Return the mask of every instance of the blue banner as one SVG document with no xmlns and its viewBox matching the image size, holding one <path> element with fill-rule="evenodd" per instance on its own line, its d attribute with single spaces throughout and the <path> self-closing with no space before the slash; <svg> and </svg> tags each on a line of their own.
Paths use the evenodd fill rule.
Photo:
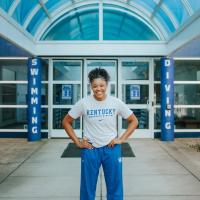
<svg viewBox="0 0 200 200">
<path fill-rule="evenodd" d="M 28 105 L 28 141 L 36 141 L 41 139 L 41 59 L 39 58 L 32 58 L 28 59 L 28 91 L 27 95 L 28 95 L 27 101 Z"/>
<path fill-rule="evenodd" d="M 161 139 L 164 141 L 173 141 L 174 139 L 174 62 L 172 58 L 167 58 L 165 57 L 161 59 Z"/>
</svg>

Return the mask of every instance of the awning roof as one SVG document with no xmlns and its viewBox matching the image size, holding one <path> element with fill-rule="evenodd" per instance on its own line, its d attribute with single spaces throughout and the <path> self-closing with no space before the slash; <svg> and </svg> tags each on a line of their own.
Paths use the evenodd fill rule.
<svg viewBox="0 0 200 200">
<path fill-rule="evenodd" d="M 133 40 L 157 40 L 169 42 L 171 40 L 175 37 L 177 33 L 184 31 L 185 27 L 187 26 L 200 16 L 200 0 L 28 0 L 0 0 L 0 21 L 2 17 L 7 20 L 10 24 L 24 33 L 24 35 L 34 42 L 47 39 L 43 36 L 56 31 L 55 27 L 63 20 L 65 20 L 72 15 L 76 20 L 76 26 L 79 26 L 79 34 L 87 33 L 87 35 L 99 39 L 98 37 L 103 39 L 108 38 L 107 40 L 114 40 L 119 37 L 122 40 L 126 40 L 125 34 L 128 33 Z M 144 35 L 141 31 L 137 32 L 133 31 L 137 36 L 130 32 L 137 22 L 140 22 L 142 28 L 149 27 L 148 34 Z M 94 20 L 92 21 L 92 14 L 94 19 L 96 10 L 99 16 L 103 16 L 102 19 L 105 23 L 98 19 L 97 20 L 100 24 L 96 24 Z M 103 33 L 95 33 L 93 27 L 97 28 L 101 26 L 104 28 Z M 121 37 L 121 38 L 116 35 L 116 31 L 120 31 L 125 33 Z M 89 27 L 82 23 L 93 24 Z M 71 40 L 70 36 L 63 39 L 65 40 Z M 79 40 L 83 40 L 85 39 L 78 36 Z M 72 22 L 68 20 L 67 23 L 71 24 Z M 129 20 L 133 24 L 128 24 Z M 142 38 L 137 38 L 141 34 Z M 87 14 L 91 14 L 91 18 Z"/>
</svg>

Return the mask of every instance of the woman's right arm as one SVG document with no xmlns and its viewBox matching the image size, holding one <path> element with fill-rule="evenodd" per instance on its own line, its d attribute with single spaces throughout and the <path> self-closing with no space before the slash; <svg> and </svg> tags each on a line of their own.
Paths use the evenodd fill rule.
<svg viewBox="0 0 200 200">
<path fill-rule="evenodd" d="M 83 139 L 83 140 L 80 141 L 78 137 L 76 135 L 73 128 L 72 129 L 72 124 L 74 120 L 71 116 L 67 114 L 64 118 L 62 122 L 63 127 L 68 135 L 73 141 L 76 145 L 77 147 L 82 148 L 88 148 L 90 149 L 94 147 L 89 143 L 88 142 L 88 141 Z"/>
</svg>

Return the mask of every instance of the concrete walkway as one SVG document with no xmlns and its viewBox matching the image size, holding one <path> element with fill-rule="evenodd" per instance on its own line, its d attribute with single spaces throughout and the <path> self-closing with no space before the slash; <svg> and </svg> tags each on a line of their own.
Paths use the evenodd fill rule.
<svg viewBox="0 0 200 200">
<path fill-rule="evenodd" d="M 64 139 L 54 139 L 44 140 L 40 142 L 33 143 L 29 143 L 24 140 L 15 139 L 3 141 L 3 139 L 0 139 L 0 200 L 79 200 L 80 166 L 80 158 L 59 158 L 66 147 L 70 140 Z M 135 139 L 130 139 L 129 142 L 136 156 L 135 158 L 123 158 L 124 174 L 124 192 L 125 196 L 124 200 L 200 200 L 200 178 L 198 175 L 200 168 L 186 159 L 185 155 L 178 150 L 171 144 L 161 142 L 157 140 Z M 96 193 L 96 200 L 106 199 L 105 185 L 102 170 L 101 170 Z M 10 152 L 14 150 L 14 156 Z M 10 143 L 12 144 L 9 148 Z"/>
</svg>

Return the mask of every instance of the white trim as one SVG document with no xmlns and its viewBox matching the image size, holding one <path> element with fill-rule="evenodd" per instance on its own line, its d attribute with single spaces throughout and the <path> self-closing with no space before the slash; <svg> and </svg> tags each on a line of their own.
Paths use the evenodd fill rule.
<svg viewBox="0 0 200 200">
<path fill-rule="evenodd" d="M 173 57 L 174 60 L 192 60 L 190 61 L 195 60 L 200 60 L 200 57 Z"/>
<path fill-rule="evenodd" d="M 26 105 L 0 105 L 0 108 L 28 108 L 28 106 Z"/>
<path fill-rule="evenodd" d="M 28 57 L 0 57 L 0 60 L 28 60 Z"/>
<path fill-rule="evenodd" d="M 0 81 L 0 84 L 28 84 L 28 81 Z"/>
<path fill-rule="evenodd" d="M 27 132 L 27 129 L 0 129 L 0 135 L 1 137 L 1 132 L 13 132 L 11 133 L 15 134 L 15 132 Z M 14 135 L 13 134 L 13 136 L 14 136 Z"/>
<path fill-rule="evenodd" d="M 21 26 L 11 17 L 2 9 L 0 7 L 0 27 L 4 27 L 0 29 L 0 36 L 1 36 L 7 40 L 18 46 L 26 51 L 32 53 L 30 54 L 35 54 L 35 46 L 33 40 L 33 36 L 29 33 Z"/>
<path fill-rule="evenodd" d="M 48 138 L 51 138 L 53 133 L 53 125 L 52 127 L 53 121 L 53 107 L 52 109 L 53 101 L 53 82 L 52 84 L 53 76 L 53 60 L 51 59 L 49 59 L 48 76 L 49 80 L 48 89 L 48 108 L 49 106 L 48 113 Z"/>
<path fill-rule="evenodd" d="M 189 0 L 181 0 L 183 5 L 185 8 L 185 9 L 189 15 L 189 16 L 193 15 L 194 12 L 189 2 L 187 1 Z"/>
<path fill-rule="evenodd" d="M 83 8 L 79 9 L 80 10 L 87 10 L 89 9 L 81 6 L 88 5 L 93 6 L 93 4 L 97 3 L 98 5 L 99 1 L 92 1 L 92 2 L 88 0 L 89 1 L 87 4 L 87 0 L 83 1 L 85 2 L 70 3 L 71 1 L 66 2 L 66 3 L 59 7 L 51 13 L 51 20 L 43 20 L 37 30 L 35 34 L 35 41 L 39 41 L 42 36 L 48 28 L 49 27 L 51 26 L 53 22 L 55 22 L 54 25 L 55 26 L 64 18 L 60 16 L 63 16 L 63 14 L 65 19 L 68 15 L 70 15 L 69 16 L 75 13 L 76 13 L 76 8 L 81 7 Z M 67 12 L 68 14 L 66 14 Z M 66 15 L 64 15 L 65 13 Z M 71 13 L 68 13 L 69 12 Z M 58 19 L 60 20 L 57 20 Z"/>
<path fill-rule="evenodd" d="M 185 132 L 183 133 L 190 132 L 200 132 L 200 129 L 175 129 L 174 132 Z"/>
<path fill-rule="evenodd" d="M 36 4 L 36 5 L 32 10 L 31 12 L 26 19 L 23 25 L 23 28 L 26 29 L 31 21 L 32 19 L 36 14 L 42 6 L 40 4 Z M 44 5 L 48 0 L 43 0 Z"/>
<path fill-rule="evenodd" d="M 54 83 L 52 84 L 78 84 L 78 85 L 83 83 L 80 81 L 72 81 L 60 80 L 58 81 L 56 80 L 51 81 Z"/>
<path fill-rule="evenodd" d="M 119 42 L 107 41 L 101 42 L 101 43 L 97 41 L 90 42 L 92 41 L 76 42 L 67 42 L 63 41 L 57 42 L 58 41 L 50 42 L 44 41 L 36 44 L 36 54 L 42 56 L 67 56 L 65 55 L 74 56 L 100 56 L 104 55 L 109 56 L 158 56 L 158 55 L 162 56 L 167 55 L 167 49 L 165 43 L 166 42 L 158 41 L 139 41 L 141 42 L 135 41 L 117 41 Z"/>
<path fill-rule="evenodd" d="M 180 132 L 185 132 L 183 133 L 192 132 L 200 132 L 200 129 L 174 129 L 175 134 L 177 131 L 177 133 Z M 154 133 L 161 132 L 161 129 L 154 129 Z"/>
<path fill-rule="evenodd" d="M 40 4 L 37 4 L 28 16 L 25 21 L 23 25 L 23 27 L 25 30 L 28 26 L 30 22 L 34 16 L 38 11 L 41 7 Z"/>
<path fill-rule="evenodd" d="M 179 26 L 179 24 L 177 20 L 173 14 L 168 8 L 166 5 L 162 4 L 161 7 L 163 10 L 167 15 L 170 19 L 170 20 L 172 23 L 175 29 L 177 29 Z"/>
<path fill-rule="evenodd" d="M 195 85 L 200 84 L 200 81 L 174 81 L 174 85 L 177 85 L 182 84 L 186 85 L 189 84 L 187 85 L 192 84 L 197 84 Z"/>
<path fill-rule="evenodd" d="M 174 34 L 168 39 L 167 44 L 167 55 L 170 55 L 174 53 L 180 49 L 185 45 L 190 42 L 196 38 L 200 36 L 200 29 L 199 31 L 200 23 L 200 12 L 198 12 L 191 16 L 189 20 L 187 20 L 184 24 L 180 26 Z"/>
<path fill-rule="evenodd" d="M 38 0 L 38 2 L 43 9 L 49 19 L 51 19 L 51 16 L 48 10 L 45 5 L 45 0 Z M 43 3 L 43 1 L 44 1 L 44 2 Z"/>
<path fill-rule="evenodd" d="M 103 41 L 103 27 L 104 29 L 103 24 L 103 0 L 100 0 L 99 3 L 99 41 Z"/>
<path fill-rule="evenodd" d="M 8 15 L 11 16 L 12 16 L 16 8 L 21 1 L 22 0 L 14 0 L 14 1 L 10 7 L 8 11 Z"/>
<path fill-rule="evenodd" d="M 140 16 L 141 16 L 140 18 L 137 15 L 135 15 L 136 17 L 144 21 L 147 26 L 150 28 L 157 36 L 161 40 L 165 40 L 167 38 L 163 36 L 165 35 L 166 30 L 162 24 L 157 24 L 157 22 L 154 21 L 154 20 L 150 20 L 149 17 L 151 15 L 151 13 L 142 7 L 140 5 L 136 4 L 137 3 L 131 2 L 128 4 L 126 2 L 121 2 L 121 1 L 113 1 L 114 0 L 104 1 L 104 3 L 120 6 L 121 8 L 125 8 L 131 11 L 132 11 L 131 15 L 133 15 L 134 12 Z M 52 24 L 53 21 L 56 21 L 56 19 L 57 19 L 65 13 L 69 12 L 70 10 L 72 10 L 73 8 L 77 8 L 83 6 L 83 5 L 91 5 L 96 3 L 99 3 L 99 1 L 87 1 L 87 0 L 84 1 L 82 2 L 76 2 L 77 3 L 71 4 L 65 4 L 65 5 L 61 6 L 59 8 L 52 12 L 52 18 L 51 21 L 48 20 L 45 20 L 42 22 L 37 31 L 36 31 L 35 38 L 36 41 L 39 41 L 42 36 L 48 28 Z M 61 19 L 53 25 L 56 25 Z M 163 28 L 161 32 L 161 27 Z M 144 19 L 147 21 L 145 22 Z M 149 22 L 149 24 L 147 23 L 146 22 Z M 88 8 L 85 8 L 85 9 L 88 9 Z M 164 29 L 165 31 L 163 32 Z M 123 10 L 125 12 L 125 10 Z M 127 10 L 126 12 L 128 12 Z M 149 26 L 150 24 L 151 26 Z"/>
<path fill-rule="evenodd" d="M 200 105 L 174 105 L 174 108 L 200 108 Z"/>
</svg>

